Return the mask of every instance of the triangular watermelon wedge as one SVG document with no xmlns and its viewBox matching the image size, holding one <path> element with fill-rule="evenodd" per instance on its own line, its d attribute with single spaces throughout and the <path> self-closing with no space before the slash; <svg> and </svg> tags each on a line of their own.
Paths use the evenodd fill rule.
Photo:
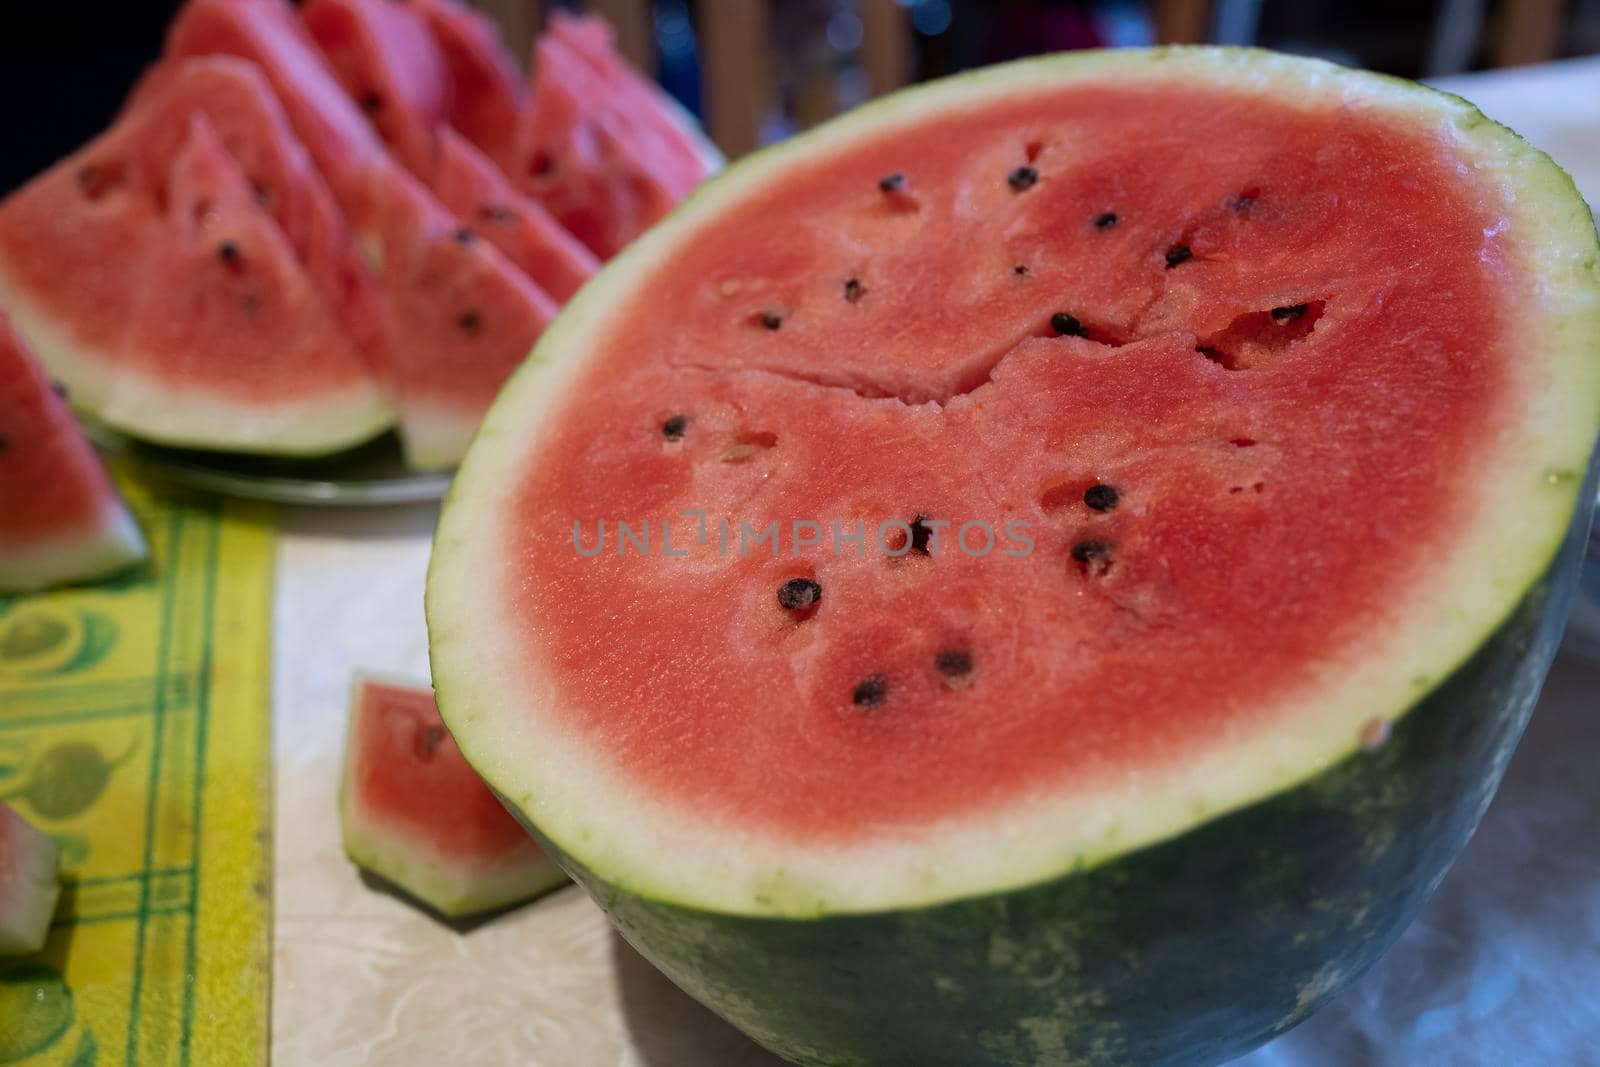
<svg viewBox="0 0 1600 1067">
<path fill-rule="evenodd" d="M 379 282 L 379 302 L 386 341 L 388 386 L 400 412 L 400 429 L 409 463 L 425 469 L 445 468 L 457 463 L 487 406 L 508 374 L 524 357 L 557 308 L 548 296 L 484 240 L 464 245 L 454 237 L 463 227 L 434 196 L 391 158 L 315 50 L 312 40 L 287 6 L 274 0 L 195 0 L 187 5 L 168 34 L 169 55 L 233 54 L 254 60 L 283 100 L 290 120 L 326 176 Z"/>
<path fill-rule="evenodd" d="M 461 225 L 424 187 L 397 165 L 372 170 L 368 195 L 373 206 L 373 232 L 382 256 L 380 282 L 390 296 L 387 306 L 395 364 L 396 397 L 408 463 L 422 469 L 445 468 L 458 462 L 503 382 L 530 352 L 535 341 L 559 309 L 553 300 L 472 229 Z"/>
<path fill-rule="evenodd" d="M 446 207 L 473 226 L 556 301 L 565 302 L 598 270 L 599 264 L 593 253 L 550 215 L 543 206 L 520 193 L 494 164 L 466 139 L 450 129 L 439 130 L 439 164 L 431 185 Z"/>
<path fill-rule="evenodd" d="M 11 807 L 0 802 L 0 956 L 32 954 L 44 946 L 60 894 L 59 847 L 53 838 L 33 826 Z"/>
<path fill-rule="evenodd" d="M 524 99 L 522 75 L 490 19 L 454 0 L 410 0 L 409 6 L 421 14 L 447 65 L 451 88 L 449 124 L 500 166 L 509 166 L 516 127 Z"/>
<path fill-rule="evenodd" d="M 518 130 L 510 173 L 514 180 L 602 259 L 610 257 L 679 203 L 700 179 L 716 168 L 716 155 L 692 130 L 688 120 L 673 116 L 673 105 L 614 55 L 605 23 L 553 16 L 552 27 L 536 44 L 532 96 Z"/>
<path fill-rule="evenodd" d="M 347 93 L 356 101 L 395 156 L 414 173 L 426 177 L 436 166 L 435 129 L 447 121 L 450 98 L 449 75 L 443 58 L 420 16 L 391 0 L 311 0 L 300 10 L 304 24 Z"/>
<path fill-rule="evenodd" d="M 4 316 L 0 313 L 0 505 L 0 591 L 28 591 L 61 583 L 99 578 L 145 558 L 145 546 L 138 529 L 64 402 Z M 0 823 L 7 815 L 0 805 Z M 0 837 L 8 831 L 0 825 Z"/>
<path fill-rule="evenodd" d="M 392 422 L 388 406 L 368 366 L 297 259 L 291 245 L 203 114 L 196 112 L 168 175 L 162 229 L 153 237 L 141 268 L 148 280 L 135 301 L 117 355 L 117 371 L 99 413 L 106 422 L 145 439 L 214 449 L 291 454 L 322 454 L 354 446 L 382 431 Z"/>
</svg>

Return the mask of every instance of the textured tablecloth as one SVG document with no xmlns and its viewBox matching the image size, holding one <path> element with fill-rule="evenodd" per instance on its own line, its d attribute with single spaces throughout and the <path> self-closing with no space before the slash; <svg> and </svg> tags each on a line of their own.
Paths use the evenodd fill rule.
<svg viewBox="0 0 1600 1067">
<path fill-rule="evenodd" d="M 376 512 L 288 510 L 283 516 L 276 620 L 275 737 L 278 776 L 273 1051 L 277 1064 L 536 1064 L 542 1067 L 739 1067 L 777 1063 L 679 992 L 611 934 L 598 910 L 572 888 L 462 935 L 365 886 L 340 852 L 334 804 L 348 681 L 355 667 L 427 676 L 421 593 L 434 509 L 421 507 Z M 1600 714 L 1600 667 L 1567 653 L 1558 660 L 1532 723 L 1483 826 L 1423 914 L 1389 955 L 1352 990 L 1291 1034 L 1240 1062 L 1253 1067 L 1600 1065 Z M 1525 134 L 1571 169 L 1591 203 L 1600 202 L 1600 58 L 1452 80 L 1447 85 Z"/>
</svg>

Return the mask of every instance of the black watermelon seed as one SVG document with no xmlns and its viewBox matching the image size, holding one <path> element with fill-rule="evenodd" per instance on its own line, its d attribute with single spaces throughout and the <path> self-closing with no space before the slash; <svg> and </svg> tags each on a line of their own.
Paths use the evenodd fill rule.
<svg viewBox="0 0 1600 1067">
<path fill-rule="evenodd" d="M 252 181 L 252 187 L 253 195 L 258 204 L 264 206 L 270 203 L 271 195 L 270 188 L 266 185 L 258 181 Z"/>
<path fill-rule="evenodd" d="M 1097 483 L 1086 490 L 1083 497 L 1084 503 L 1091 509 L 1098 512 L 1106 512 L 1115 508 L 1119 500 L 1119 491 L 1109 484 Z"/>
<path fill-rule="evenodd" d="M 68 396 L 68 389 L 65 384 L 57 380 L 52 380 L 51 387 L 57 396 L 65 400 Z"/>
<path fill-rule="evenodd" d="M 4 454 L 7 450 L 9 446 L 9 443 L 7 439 L 4 435 L 0 435 L 0 454 Z"/>
<path fill-rule="evenodd" d="M 468 227 L 462 227 L 455 230 L 452 236 L 455 241 L 462 245 L 470 245 L 476 241 L 477 237 L 476 233 Z"/>
<path fill-rule="evenodd" d="M 1061 336 L 1086 336 L 1086 331 L 1082 323 L 1073 315 L 1063 312 L 1057 312 L 1051 316 L 1050 323 L 1052 329 Z"/>
<path fill-rule="evenodd" d="M 501 224 L 509 223 L 515 219 L 515 214 L 510 208 L 499 205 L 486 205 L 480 209 L 479 216 L 485 220 Z"/>
<path fill-rule="evenodd" d="M 444 726 L 438 723 L 431 723 L 424 728 L 417 738 L 418 755 L 423 759 L 431 760 L 435 754 L 437 749 L 445 740 L 447 736 L 447 732 Z"/>
<path fill-rule="evenodd" d="M 901 191 L 906 187 L 906 179 L 903 173 L 897 171 L 881 177 L 877 185 L 882 193 L 893 193 Z"/>
<path fill-rule="evenodd" d="M 1307 304 L 1296 304 L 1298 305 L 1274 307 L 1270 312 L 1271 319 L 1276 323 L 1287 323 L 1295 320 L 1303 316 L 1307 310 Z"/>
<path fill-rule="evenodd" d="M 688 423 L 688 417 L 682 414 L 675 414 L 664 420 L 661 426 L 661 433 L 669 441 L 681 440 L 685 433 Z"/>
<path fill-rule="evenodd" d="M 1013 190 L 1021 191 L 1035 185 L 1039 178 L 1039 172 L 1034 167 L 1023 165 L 1015 168 L 1008 174 L 1007 181 Z"/>
<path fill-rule="evenodd" d="M 1169 248 L 1165 254 L 1165 262 L 1168 269 L 1175 267 L 1192 258 L 1193 254 L 1191 248 L 1186 245 L 1179 244 Z"/>
<path fill-rule="evenodd" d="M 859 301 L 867 291 L 857 278 L 852 277 L 843 282 L 843 296 L 846 301 L 853 304 Z"/>
<path fill-rule="evenodd" d="M 532 161 L 530 170 L 533 176 L 541 178 L 547 177 L 553 173 L 556 166 L 554 158 L 546 151 L 538 151 Z"/>
<path fill-rule="evenodd" d="M 768 330 L 775 331 L 779 329 L 783 323 L 783 317 L 776 312 L 768 310 L 761 313 L 760 318 L 761 325 Z"/>
<path fill-rule="evenodd" d="M 217 253 L 219 258 L 223 263 L 231 265 L 237 264 L 241 258 L 241 253 L 236 243 L 232 241 L 224 241 L 218 248 Z"/>
<path fill-rule="evenodd" d="M 777 590 L 777 599 L 780 606 L 786 610 L 795 611 L 807 609 L 818 603 L 822 596 L 822 586 L 816 581 L 809 578 L 793 578 L 783 583 Z"/>
<path fill-rule="evenodd" d="M 260 310 L 262 303 L 261 299 L 256 293 L 245 293 L 240 301 L 241 310 L 248 316 L 252 316 Z"/>
<path fill-rule="evenodd" d="M 1103 230 L 1107 230 L 1116 226 L 1118 221 L 1118 215 L 1112 212 L 1105 212 L 1094 218 L 1094 226 L 1098 229 Z"/>
<path fill-rule="evenodd" d="M 1095 574 L 1104 574 L 1110 567 L 1110 542 L 1091 536 L 1087 541 L 1081 541 L 1072 546 L 1072 557 Z"/>
<path fill-rule="evenodd" d="M 932 527 L 927 524 L 927 516 L 917 514 L 909 524 L 910 534 L 910 546 L 912 550 L 925 555 L 929 554 L 929 545 L 934 531 Z"/>
<path fill-rule="evenodd" d="M 476 335 L 482 327 L 481 315 L 475 310 L 468 310 L 461 313 L 456 320 L 457 327 L 469 335 Z"/>
<path fill-rule="evenodd" d="M 863 679 L 853 690 L 852 699 L 855 706 L 863 708 L 872 708 L 881 704 L 887 697 L 889 686 L 887 678 L 881 674 L 872 674 Z"/>
<path fill-rule="evenodd" d="M 969 651 L 962 649 L 942 649 L 935 655 L 935 667 L 940 674 L 948 678 L 960 678 L 970 674 L 973 668 L 973 658 Z"/>
<path fill-rule="evenodd" d="M 1029 274 L 1030 270 L 1028 266 L 1021 264 L 1017 264 L 1013 269 L 1014 274 L 1021 276 L 1025 276 Z"/>
<path fill-rule="evenodd" d="M 1242 191 L 1233 201 L 1232 206 L 1237 213 L 1248 213 L 1257 201 L 1259 194 L 1253 190 Z"/>
<path fill-rule="evenodd" d="M 375 92 L 369 92 L 361 97 L 360 102 L 361 109 L 368 114 L 374 114 L 381 110 L 383 106 L 383 101 L 380 95 Z"/>
</svg>

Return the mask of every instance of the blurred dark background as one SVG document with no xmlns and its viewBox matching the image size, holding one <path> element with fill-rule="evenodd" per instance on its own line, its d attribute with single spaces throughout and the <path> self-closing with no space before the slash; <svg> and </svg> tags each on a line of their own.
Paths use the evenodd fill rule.
<svg viewBox="0 0 1600 1067">
<path fill-rule="evenodd" d="M 544 14 L 553 6 L 599 9 L 617 25 L 621 47 L 707 124 L 729 155 L 787 134 L 900 84 L 1029 53 L 1095 46 L 1207 41 L 1263 45 L 1412 77 L 1447 74 L 1600 52 L 1600 0 L 1357 0 L 1337 3 L 1296 0 L 1104 0 L 1092 3 L 1063 0 L 582 0 L 475 0 L 499 21 L 514 52 L 523 57 Z M 0 193 L 9 190 L 106 126 L 141 69 L 158 54 L 165 26 L 179 5 L 178 0 L 127 0 L 90 5 L 21 3 L 0 4 L 0 88 L 8 102 L 8 151 L 0 156 Z"/>
</svg>

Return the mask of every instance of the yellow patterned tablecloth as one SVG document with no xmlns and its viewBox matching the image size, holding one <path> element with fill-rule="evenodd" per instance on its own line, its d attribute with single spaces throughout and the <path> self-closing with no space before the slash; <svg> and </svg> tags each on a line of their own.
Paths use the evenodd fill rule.
<svg viewBox="0 0 1600 1067">
<path fill-rule="evenodd" d="M 36 957 L 0 961 L 0 1065 L 251 1065 L 266 1062 L 270 985 L 270 850 L 269 669 L 273 552 L 271 513 L 264 508 L 195 495 L 170 495 L 124 480 L 124 488 L 151 545 L 150 563 L 99 586 L 0 599 L 0 797 L 60 843 L 66 884 L 48 945 Z"/>
</svg>

